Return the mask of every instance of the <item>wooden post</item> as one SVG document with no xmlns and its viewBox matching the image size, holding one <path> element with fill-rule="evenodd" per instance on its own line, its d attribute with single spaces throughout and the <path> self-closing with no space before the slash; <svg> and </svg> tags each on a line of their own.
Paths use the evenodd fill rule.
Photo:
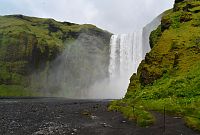
<svg viewBox="0 0 200 135">
<path fill-rule="evenodd" d="M 166 119 L 166 115 L 165 106 L 164 108 L 164 112 L 163 125 L 163 134 L 165 134 L 166 126 L 165 127 Z"/>
</svg>

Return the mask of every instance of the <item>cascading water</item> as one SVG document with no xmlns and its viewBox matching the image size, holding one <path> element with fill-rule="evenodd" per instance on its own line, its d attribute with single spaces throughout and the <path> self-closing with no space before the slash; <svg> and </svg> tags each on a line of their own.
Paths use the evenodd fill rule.
<svg viewBox="0 0 200 135">
<path fill-rule="evenodd" d="M 137 68 L 143 57 L 141 52 L 143 51 L 142 40 L 142 31 L 138 31 L 140 32 L 136 32 L 129 34 L 114 35 L 111 37 L 110 48 L 110 61 L 109 70 L 110 78 L 121 77 L 126 77 L 128 80 L 132 74 L 133 73 L 137 71 Z"/>
<path fill-rule="evenodd" d="M 129 34 L 114 35 L 111 37 L 110 46 L 110 58 L 109 71 L 109 75 L 111 90 L 114 89 L 116 93 L 117 91 L 117 96 L 114 98 L 121 98 L 125 95 L 128 85 L 130 81 L 129 80 L 132 74 L 137 72 L 137 69 L 140 63 L 145 57 L 146 53 L 150 52 L 150 48 L 149 39 L 150 33 L 160 25 L 162 14 L 156 18 L 150 23 L 147 25 L 141 30 L 140 31 Z"/>
<path fill-rule="evenodd" d="M 110 83 L 109 85 L 114 87 L 115 91 L 118 91 L 118 96 L 115 98 L 121 98 L 125 95 L 129 82 L 129 80 L 132 74 L 137 72 L 137 68 L 144 57 L 142 51 L 143 53 L 142 36 L 142 30 L 140 31 L 128 34 L 114 35 L 111 37 L 110 46 L 110 62 L 109 67 Z"/>
</svg>

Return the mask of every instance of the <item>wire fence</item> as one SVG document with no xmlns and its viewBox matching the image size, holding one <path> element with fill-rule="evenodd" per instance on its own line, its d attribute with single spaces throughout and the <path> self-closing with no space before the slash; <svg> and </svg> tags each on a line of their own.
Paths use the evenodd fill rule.
<svg viewBox="0 0 200 135">
<path fill-rule="evenodd" d="M 166 130 L 166 120 L 167 112 L 167 108 L 165 107 L 163 107 L 163 134 L 165 134 Z M 181 118 L 187 117 L 196 118 L 194 119 L 199 119 L 200 121 L 200 116 L 198 117 L 199 116 L 189 115 L 183 113 L 182 115 L 181 113 Z M 194 110 L 200 111 L 200 109 L 196 109 Z M 180 110 L 180 112 L 181 112 L 181 111 Z"/>
<path fill-rule="evenodd" d="M 170 115 L 169 115 L 168 111 L 169 112 L 168 110 L 171 110 L 169 108 L 165 107 L 163 107 L 162 112 L 160 111 L 157 111 L 159 112 L 163 114 L 163 125 L 161 125 L 163 130 L 163 134 L 165 134 L 167 130 L 166 131 L 167 127 L 167 116 L 170 116 L 171 115 L 173 118 L 176 118 L 176 117 L 173 117 L 173 114 L 170 113 Z M 181 116 L 179 117 L 177 117 L 178 118 L 191 117 L 192 118 L 199 119 L 200 121 L 200 114 L 199 112 L 199 116 L 192 115 L 186 114 L 185 115 L 182 110 L 179 110 L 179 112 L 182 112 L 182 113 L 178 114 Z M 134 111 L 136 109 L 141 109 L 141 108 L 133 106 L 132 105 Z M 195 108 L 195 111 L 199 111 L 200 113 L 200 109 Z M 155 110 L 150 110 L 148 111 L 152 111 L 155 112 L 153 111 L 158 112 Z M 176 114 L 174 114 L 174 116 L 176 116 Z"/>
</svg>

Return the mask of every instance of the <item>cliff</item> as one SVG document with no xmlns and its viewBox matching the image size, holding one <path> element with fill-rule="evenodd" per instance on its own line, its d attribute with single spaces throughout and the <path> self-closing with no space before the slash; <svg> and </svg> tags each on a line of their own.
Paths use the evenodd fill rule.
<svg viewBox="0 0 200 135">
<path fill-rule="evenodd" d="M 55 60 L 72 44 L 78 39 L 80 40 L 84 40 L 84 43 L 88 45 L 87 51 L 98 50 L 95 55 L 100 55 L 104 54 L 106 56 L 103 57 L 104 63 L 109 64 L 108 56 L 109 58 L 109 52 L 108 50 L 111 33 L 105 31 L 100 29 L 95 26 L 88 24 L 80 25 L 72 23 L 66 22 L 58 22 L 52 19 L 39 18 L 31 17 L 20 15 L 9 15 L 7 16 L 0 16 L 0 95 L 9 95 L 13 96 L 20 95 L 26 95 L 25 88 L 28 88 L 28 93 L 32 95 L 30 91 L 30 86 L 36 85 L 37 81 L 37 87 L 41 87 L 45 83 L 38 84 L 39 80 L 35 78 L 34 74 L 39 74 L 38 78 L 44 78 L 48 76 L 47 73 L 53 65 L 52 65 Z M 88 67 L 92 72 L 91 80 L 98 75 L 93 75 L 100 71 L 94 69 L 90 65 L 94 64 L 89 62 Z M 77 70 L 81 69 L 79 66 Z M 104 70 L 106 74 L 106 69 L 104 69 Z M 77 75 L 77 79 L 78 77 L 81 75 Z"/>
<path fill-rule="evenodd" d="M 150 42 L 152 49 L 145 57 L 145 58 L 141 63 L 136 73 L 131 77 L 129 87 L 125 98 L 119 101 L 114 101 L 109 108 L 111 110 L 117 110 L 122 112 L 128 118 L 136 120 L 139 125 L 144 126 L 154 123 L 154 116 L 148 111 L 155 111 L 164 112 L 164 107 L 167 113 L 178 115 L 184 119 L 187 125 L 195 129 L 200 129 L 200 122 L 199 118 L 200 110 L 200 62 L 200 18 L 200 1 L 194 0 L 176 0 L 173 9 L 166 11 L 163 15 L 160 26 L 150 34 Z"/>
</svg>

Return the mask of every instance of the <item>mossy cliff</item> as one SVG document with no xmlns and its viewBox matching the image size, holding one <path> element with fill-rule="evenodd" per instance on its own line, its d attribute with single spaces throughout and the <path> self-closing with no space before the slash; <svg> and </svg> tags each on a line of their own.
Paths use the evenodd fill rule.
<svg viewBox="0 0 200 135">
<path fill-rule="evenodd" d="M 141 63 L 136 74 L 131 77 L 129 86 L 125 98 L 119 101 L 114 101 L 109 108 L 111 110 L 119 110 L 127 117 L 131 119 L 135 119 L 139 125 L 145 126 L 153 123 L 155 119 L 149 110 L 163 112 L 165 107 L 167 113 L 181 116 L 186 122 L 189 127 L 200 130 L 200 60 L 200 0 L 175 0 L 174 8 L 165 12 L 162 18 L 161 25 L 156 30 L 151 33 L 150 42 L 152 49 Z"/>
<path fill-rule="evenodd" d="M 109 55 L 108 48 L 111 34 L 96 27 L 88 24 L 82 25 L 66 22 L 58 22 L 52 19 L 45 19 L 41 18 L 29 17 L 21 15 L 9 15 L 7 16 L 0 16 L 0 96 L 5 96 L 9 95 L 13 96 L 18 95 L 24 95 L 24 88 L 29 88 L 32 82 L 31 78 L 33 73 L 44 72 L 44 73 L 48 70 L 50 63 L 54 60 L 64 51 L 66 47 L 80 37 L 84 33 L 87 37 L 91 36 L 97 38 L 100 40 L 99 44 L 93 44 L 91 40 L 86 43 L 99 49 L 102 54 Z M 20 94 L 13 93 L 13 87 L 18 90 Z M 110 62 L 106 59 L 107 64 Z"/>
</svg>

